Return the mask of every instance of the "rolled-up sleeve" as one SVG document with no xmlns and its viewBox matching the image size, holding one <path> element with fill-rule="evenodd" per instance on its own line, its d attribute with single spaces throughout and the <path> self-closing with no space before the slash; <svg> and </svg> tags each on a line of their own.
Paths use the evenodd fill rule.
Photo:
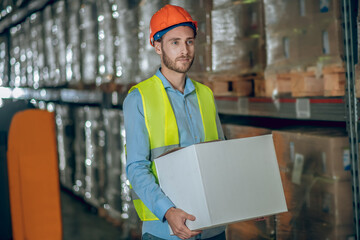
<svg viewBox="0 0 360 240">
<path fill-rule="evenodd" d="M 171 201 L 162 191 L 159 186 L 155 181 L 155 177 L 150 171 L 150 167 L 151 163 L 150 158 L 150 146 L 148 133 L 146 127 L 143 111 L 142 100 L 139 91 L 136 89 L 128 95 L 124 101 L 123 107 L 126 135 L 127 160 L 126 169 L 127 176 L 135 192 L 148 208 L 152 212 L 161 220 L 164 221 L 164 215 L 169 208 L 174 207 L 174 205 Z"/>
</svg>

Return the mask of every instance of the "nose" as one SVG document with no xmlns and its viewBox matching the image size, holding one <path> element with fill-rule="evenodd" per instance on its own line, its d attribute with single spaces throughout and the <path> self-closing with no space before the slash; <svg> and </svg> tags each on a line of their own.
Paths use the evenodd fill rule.
<svg viewBox="0 0 360 240">
<path fill-rule="evenodd" d="M 187 46 L 186 42 L 183 42 L 181 45 L 181 54 L 183 55 L 187 55 L 188 53 L 188 44 Z"/>
</svg>

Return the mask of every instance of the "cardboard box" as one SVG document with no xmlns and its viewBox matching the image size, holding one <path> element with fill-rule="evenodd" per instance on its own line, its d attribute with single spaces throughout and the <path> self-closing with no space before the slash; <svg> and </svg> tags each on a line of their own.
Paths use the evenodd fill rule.
<svg viewBox="0 0 360 240">
<path fill-rule="evenodd" d="M 314 174 L 333 179 L 349 180 L 351 178 L 349 152 L 349 141 L 345 129 L 326 129 L 303 128 L 299 129 L 294 129 L 283 131 L 273 131 L 276 150 L 280 168 L 285 168 L 290 172 L 299 176 L 302 174 Z"/>
<path fill-rule="evenodd" d="M 306 215 L 312 220 L 320 221 L 332 226 L 347 225 L 351 225 L 354 220 L 352 198 L 352 188 L 351 181 L 344 181 L 332 180 L 324 178 L 316 178 L 316 180 L 313 184 L 308 194 L 306 205 Z"/>
<path fill-rule="evenodd" d="M 223 124 L 222 126 L 225 137 L 228 139 L 244 138 L 249 137 L 271 134 L 271 130 L 266 128 L 262 128 L 249 126 L 242 125 L 228 124 Z"/>
<path fill-rule="evenodd" d="M 155 160 L 160 186 L 163 191 L 177 207 L 196 217 L 196 221 L 186 221 L 188 228 L 192 230 L 203 229 L 275 214 L 287 211 L 285 199 L 274 148 L 272 135 L 265 135 L 256 137 L 206 143 L 193 145 L 168 154 Z"/>
</svg>

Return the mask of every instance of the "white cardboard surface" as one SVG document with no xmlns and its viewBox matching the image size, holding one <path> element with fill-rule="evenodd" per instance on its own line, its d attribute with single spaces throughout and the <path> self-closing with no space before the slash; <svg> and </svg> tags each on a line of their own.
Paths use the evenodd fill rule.
<svg viewBox="0 0 360 240">
<path fill-rule="evenodd" d="M 160 186 L 165 194 L 171 199 L 175 206 L 195 216 L 196 221 L 187 221 L 187 226 L 192 230 L 202 229 L 279 213 L 287 211 L 285 199 L 271 134 L 262 136 L 207 143 L 193 145 L 161 157 L 155 160 Z"/>
</svg>

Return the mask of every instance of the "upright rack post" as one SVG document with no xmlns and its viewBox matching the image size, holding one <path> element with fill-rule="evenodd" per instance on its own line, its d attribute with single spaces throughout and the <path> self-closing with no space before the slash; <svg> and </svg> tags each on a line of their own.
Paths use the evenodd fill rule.
<svg viewBox="0 0 360 240">
<path fill-rule="evenodd" d="M 360 195 L 359 188 L 360 184 L 359 179 L 359 134 L 358 123 L 359 119 L 358 112 L 358 101 L 356 97 L 355 80 L 355 65 L 357 61 L 356 42 L 356 16 L 354 9 L 357 13 L 357 5 L 356 1 L 348 0 L 342 0 L 342 15 L 344 35 L 344 56 L 346 63 L 346 91 L 345 95 L 346 115 L 346 122 L 350 145 L 351 174 L 352 174 L 353 203 L 354 211 L 354 218 L 356 234 L 356 240 L 360 239 L 359 219 L 360 207 Z"/>
</svg>

